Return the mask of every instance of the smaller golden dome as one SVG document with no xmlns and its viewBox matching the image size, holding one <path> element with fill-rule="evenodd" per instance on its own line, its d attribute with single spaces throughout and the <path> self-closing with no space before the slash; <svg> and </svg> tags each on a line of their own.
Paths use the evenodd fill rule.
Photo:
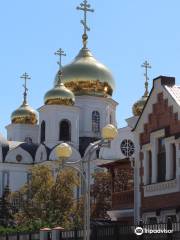
<svg viewBox="0 0 180 240">
<path fill-rule="evenodd" d="M 19 108 L 12 113 L 11 118 L 12 123 L 17 124 L 33 124 L 33 125 L 37 123 L 37 115 L 36 111 L 32 108 L 26 103 L 23 103 Z"/>
<path fill-rule="evenodd" d="M 145 95 L 141 97 L 141 99 L 136 102 L 133 106 L 132 111 L 135 116 L 140 116 L 142 112 L 146 102 L 148 98 L 148 95 Z"/>
<path fill-rule="evenodd" d="M 59 82 L 61 83 L 57 83 L 57 85 L 52 89 L 47 92 L 44 97 L 44 103 L 47 105 L 66 105 L 70 106 L 74 105 L 75 101 L 75 97 L 72 91 L 65 87 L 63 83 Z"/>
</svg>

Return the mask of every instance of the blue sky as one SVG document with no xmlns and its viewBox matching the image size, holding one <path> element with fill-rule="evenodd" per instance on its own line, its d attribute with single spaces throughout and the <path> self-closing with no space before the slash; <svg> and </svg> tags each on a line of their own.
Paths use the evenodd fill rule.
<svg viewBox="0 0 180 240">
<path fill-rule="evenodd" d="M 119 104 L 117 115 L 118 126 L 125 126 L 124 119 L 132 115 L 131 109 L 134 102 L 141 97 L 144 91 L 144 83 L 143 70 L 140 66 L 146 58 L 152 65 L 152 69 L 149 74 L 150 81 L 159 75 L 167 75 L 175 76 L 177 84 L 180 84 L 180 73 L 179 69 L 180 59 L 180 31 L 179 29 L 180 17 L 179 11 L 180 7 L 180 0 L 152 0 L 148 1 L 142 0 L 114 0 L 110 1 L 100 0 L 89 0 L 92 6 L 95 10 L 95 13 L 89 15 L 88 20 L 91 31 L 89 34 L 89 39 L 88 46 L 96 57 L 110 68 L 116 80 L 116 90 L 113 97 Z M 67 56 L 64 60 L 64 64 L 69 63 L 76 55 L 81 47 L 82 26 L 79 24 L 83 14 L 75 10 L 76 7 L 82 0 L 18 0 L 14 1 L 10 0 L 0 0 L 0 29 L 1 33 L 0 44 L 0 67 L 1 71 L 0 78 L 0 131 L 6 136 L 5 125 L 10 124 L 10 114 L 22 103 L 22 80 L 18 77 L 26 71 L 31 75 L 32 79 L 28 82 L 29 92 L 28 100 L 31 106 L 37 109 L 43 104 L 43 99 L 45 92 L 51 88 L 57 68 L 56 58 L 53 54 L 60 46 L 66 51 Z"/>
</svg>

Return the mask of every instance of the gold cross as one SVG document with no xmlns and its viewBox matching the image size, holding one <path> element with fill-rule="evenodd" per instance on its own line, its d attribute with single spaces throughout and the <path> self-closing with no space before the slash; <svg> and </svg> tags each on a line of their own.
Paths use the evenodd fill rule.
<svg viewBox="0 0 180 240">
<path fill-rule="evenodd" d="M 56 63 L 59 65 L 59 69 L 61 72 L 62 68 L 62 56 L 66 56 L 65 52 L 61 49 L 63 48 L 58 49 L 56 52 L 54 52 L 56 53 L 54 54 L 59 56 L 59 61 Z"/>
<path fill-rule="evenodd" d="M 144 72 L 145 80 L 145 91 L 144 96 L 148 96 L 149 95 L 148 86 L 148 79 L 149 81 L 148 73 L 148 69 L 151 69 L 151 65 L 147 62 L 147 60 L 140 66 L 144 68 L 145 68 L 145 74 Z"/>
<path fill-rule="evenodd" d="M 86 48 L 87 38 L 88 40 L 87 31 L 90 31 L 90 29 L 87 25 L 87 13 L 90 12 L 94 12 L 94 9 L 91 9 L 91 5 L 89 4 L 88 4 L 87 0 L 85 0 L 75 9 L 80 10 L 84 12 L 84 19 L 80 21 L 81 23 L 84 27 L 83 42 L 83 43 Z"/>
<path fill-rule="evenodd" d="M 31 79 L 31 77 L 25 72 L 20 78 L 24 79 L 24 85 L 23 83 L 24 91 L 24 95 L 23 93 L 24 97 L 24 101 L 23 104 L 27 104 L 27 90 L 28 92 L 27 84 L 27 80 Z"/>
</svg>

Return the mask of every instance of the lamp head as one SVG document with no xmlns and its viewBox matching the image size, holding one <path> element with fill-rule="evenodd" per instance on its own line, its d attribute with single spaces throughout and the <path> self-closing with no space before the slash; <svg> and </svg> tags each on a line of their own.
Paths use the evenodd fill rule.
<svg viewBox="0 0 180 240">
<path fill-rule="evenodd" d="M 118 134 L 117 128 L 113 125 L 111 124 L 109 124 L 105 126 L 102 130 L 102 138 L 106 140 L 112 140 L 116 138 Z"/>
<path fill-rule="evenodd" d="M 57 146 L 55 151 L 56 153 L 57 158 L 60 159 L 60 158 L 63 159 L 70 158 L 72 154 L 72 150 L 71 146 L 66 143 L 62 143 Z"/>
</svg>

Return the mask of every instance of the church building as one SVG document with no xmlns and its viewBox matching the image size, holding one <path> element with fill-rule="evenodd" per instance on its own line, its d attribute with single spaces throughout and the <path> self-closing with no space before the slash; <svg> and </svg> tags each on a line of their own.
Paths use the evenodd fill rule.
<svg viewBox="0 0 180 240">
<path fill-rule="evenodd" d="M 22 77 L 25 80 L 23 102 L 16 110 L 12 112 L 10 125 L 6 126 L 7 132 L 7 140 L 0 136 L 0 195 L 2 195 L 3 189 L 8 185 L 11 191 L 16 191 L 28 181 L 30 167 L 36 164 L 48 164 L 53 166 L 53 161 L 57 159 L 55 152 L 56 146 L 63 142 L 67 142 L 72 148 L 72 155 L 70 160 L 75 161 L 80 160 L 89 144 L 101 138 L 101 129 L 108 124 L 112 124 L 116 126 L 116 108 L 118 104 L 112 97 L 113 92 L 115 88 L 115 82 L 109 69 L 95 58 L 90 50 L 87 46 L 88 35 L 87 34 L 87 24 L 85 19 L 83 23 L 84 28 L 84 32 L 82 37 L 83 45 L 76 57 L 71 63 L 65 66 L 61 64 L 62 58 L 65 54 L 61 48 L 55 53 L 59 58 L 59 68 L 55 76 L 52 89 L 48 90 L 44 96 L 44 104 L 38 108 L 37 113 L 29 104 L 27 98 L 27 80 L 30 78 L 26 72 Z M 79 9 L 87 12 L 87 7 L 90 11 L 90 7 L 85 0 Z"/>
</svg>

